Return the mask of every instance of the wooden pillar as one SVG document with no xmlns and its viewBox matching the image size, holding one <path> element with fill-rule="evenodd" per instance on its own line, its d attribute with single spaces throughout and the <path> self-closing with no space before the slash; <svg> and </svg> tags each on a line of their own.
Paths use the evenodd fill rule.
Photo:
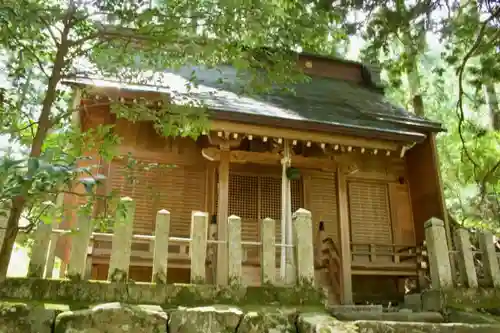
<svg viewBox="0 0 500 333">
<path fill-rule="evenodd" d="M 341 168 L 337 168 L 337 184 L 339 216 L 339 233 L 341 256 L 341 299 L 343 304 L 353 304 L 352 281 L 352 268 L 351 263 L 352 259 L 351 255 L 350 238 L 350 228 L 349 217 L 348 202 L 347 183 L 345 174 Z"/>
<path fill-rule="evenodd" d="M 230 152 L 229 145 L 221 145 L 219 169 L 218 192 L 218 210 L 217 214 L 218 222 L 217 236 L 219 241 L 224 241 L 227 243 L 220 243 L 217 247 L 217 268 L 216 281 L 218 285 L 228 285 L 228 260 L 227 229 L 228 211 L 229 189 L 229 174 Z"/>
<path fill-rule="evenodd" d="M 216 270 L 216 266 L 217 244 L 212 243 L 207 246 L 207 257 L 209 262 L 210 262 L 208 274 L 207 279 L 208 284 L 216 284 L 216 277 L 217 273 Z M 217 240 L 217 215 L 213 214 L 211 217 L 210 223 L 208 231 L 208 240 Z M 214 188 L 213 186 L 208 188 Z"/>
<path fill-rule="evenodd" d="M 290 145 L 288 140 L 284 140 L 284 144 L 283 157 L 281 161 L 282 167 L 282 180 L 281 203 L 281 244 L 292 245 L 293 243 L 293 236 L 291 218 L 292 218 L 291 209 L 291 192 L 290 181 L 287 176 L 287 168 L 291 166 L 290 149 Z M 280 277 L 283 283 L 290 284 L 294 283 L 295 279 L 294 258 L 293 260 L 294 250 L 290 247 L 282 247 L 281 251 L 280 272 Z"/>
</svg>

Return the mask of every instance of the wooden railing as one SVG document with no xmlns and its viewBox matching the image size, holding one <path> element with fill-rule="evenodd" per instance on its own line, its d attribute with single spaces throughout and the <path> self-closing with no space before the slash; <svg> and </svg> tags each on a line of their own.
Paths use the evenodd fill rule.
<svg viewBox="0 0 500 333">
<path fill-rule="evenodd" d="M 170 212 L 161 209 L 157 214 L 155 231 L 153 235 L 138 235 L 133 233 L 135 202 L 130 198 L 122 198 L 121 203 L 126 211 L 117 213 L 115 224 L 112 233 L 94 232 L 89 217 L 78 216 L 76 230 L 57 229 L 51 224 L 39 224 L 34 235 L 35 240 L 29 267 L 29 276 L 41 278 L 45 273 L 45 277 L 50 277 L 54 263 L 55 245 L 62 234 L 71 237 L 71 250 L 67 276 L 71 278 L 84 279 L 89 278 L 88 260 L 91 255 L 109 256 L 109 267 L 107 279 L 111 281 L 127 281 L 132 256 L 139 254 L 145 259 L 152 261 L 152 282 L 167 283 L 167 268 L 172 260 L 188 260 L 192 282 L 205 283 L 209 275 L 206 268 L 214 263 L 214 250 L 217 245 L 228 246 L 228 262 L 220 264 L 227 267 L 228 280 L 238 284 L 242 282 L 242 268 L 245 258 L 243 247 L 257 247 L 260 253 L 261 283 L 276 283 L 276 248 L 293 247 L 296 257 L 295 274 L 297 281 L 314 280 L 314 261 L 311 213 L 301 208 L 294 215 L 293 221 L 294 235 L 293 245 L 275 243 L 275 221 L 266 217 L 261 223 L 261 240 L 257 242 L 241 241 L 241 218 L 231 215 L 227 221 L 227 240 L 217 240 L 215 236 L 218 225 L 209 223 L 208 213 L 196 211 L 191 214 L 191 237 L 171 237 L 170 232 Z M 98 241 L 102 244 L 111 243 L 110 247 L 93 248 L 92 244 Z M 144 245 L 143 249 L 138 251 L 136 245 Z M 173 244 L 179 250 L 171 252 Z"/>
<path fill-rule="evenodd" d="M 340 259 L 341 257 L 340 251 L 332 239 L 328 237 L 322 241 L 324 245 L 322 252 L 325 256 L 323 260 L 328 272 L 329 281 L 331 285 L 331 291 L 332 295 L 339 304 L 341 301 L 341 297 L 340 292 L 342 284 L 341 275 L 341 270 L 342 268 Z"/>
<path fill-rule="evenodd" d="M 417 275 L 417 246 L 413 245 L 401 244 L 359 243 L 351 243 L 351 249 L 353 274 L 361 275 L 365 274 L 364 271 L 371 271 L 365 273 L 372 275 Z"/>
<path fill-rule="evenodd" d="M 315 269 L 318 270 L 321 276 L 323 287 L 327 289 L 328 296 L 330 304 L 339 304 L 341 301 L 341 297 L 340 292 L 342 284 L 341 277 L 341 255 L 340 251 L 332 238 L 326 236 L 324 222 L 321 221 L 318 228 L 315 253 Z"/>
<path fill-rule="evenodd" d="M 409 281 L 408 289 L 425 289 L 428 284 L 428 274 L 427 253 L 424 244 L 420 246 L 405 244 L 351 243 L 351 271 L 353 275 L 374 275 L 407 277 Z M 317 237 L 316 244 L 315 267 L 323 275 L 326 270 L 326 278 L 322 277 L 322 282 L 325 286 L 333 302 L 341 302 L 342 274 L 341 253 L 339 247 L 332 238 L 326 236 L 323 222 L 320 222 Z"/>
</svg>

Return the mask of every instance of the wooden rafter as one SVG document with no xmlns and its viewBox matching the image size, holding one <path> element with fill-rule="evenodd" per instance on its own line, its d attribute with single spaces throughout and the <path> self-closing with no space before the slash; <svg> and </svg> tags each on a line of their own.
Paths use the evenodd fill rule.
<svg viewBox="0 0 500 333">
<path fill-rule="evenodd" d="M 352 151 L 354 147 L 374 149 L 390 151 L 398 151 L 401 145 L 390 141 L 368 139 L 350 136 L 337 135 L 333 134 L 308 131 L 304 131 L 266 126 L 237 123 L 219 120 L 213 120 L 210 124 L 211 130 L 232 133 L 242 133 L 246 136 L 252 135 L 252 137 L 257 136 L 269 138 L 276 138 L 279 140 L 287 139 L 293 142 L 299 140 L 306 142 L 306 146 L 311 146 L 312 143 L 333 145 L 333 147 L 345 146 L 347 151 Z"/>
</svg>

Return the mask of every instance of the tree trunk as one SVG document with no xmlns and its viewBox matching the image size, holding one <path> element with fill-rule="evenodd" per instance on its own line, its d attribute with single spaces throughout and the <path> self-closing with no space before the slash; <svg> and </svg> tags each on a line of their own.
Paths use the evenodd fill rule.
<svg viewBox="0 0 500 333">
<path fill-rule="evenodd" d="M 65 63 L 65 58 L 68 52 L 68 35 L 71 27 L 67 20 L 61 35 L 61 42 L 57 50 L 51 75 L 49 79 L 40 115 L 38 119 L 38 127 L 31 148 L 29 159 L 36 159 L 40 157 L 42 151 L 42 147 L 48 132 L 52 126 L 50 117 L 53 104 L 56 98 L 57 88 Z M 19 221 L 27 200 L 28 191 L 31 189 L 32 181 L 26 181 L 23 185 L 22 193 L 12 199 L 12 204 L 6 226 L 5 233 L 5 237 L 0 249 L 0 283 L 5 280 L 14 244 L 17 236 Z M 35 170 L 28 170 L 28 179 L 34 175 Z"/>
<path fill-rule="evenodd" d="M 416 115 L 421 117 L 425 117 L 425 114 L 422 96 L 420 93 L 420 85 L 421 87 L 418 68 L 418 62 L 416 58 L 412 69 L 407 69 L 407 76 L 408 82 L 412 103 L 413 110 Z"/>
</svg>

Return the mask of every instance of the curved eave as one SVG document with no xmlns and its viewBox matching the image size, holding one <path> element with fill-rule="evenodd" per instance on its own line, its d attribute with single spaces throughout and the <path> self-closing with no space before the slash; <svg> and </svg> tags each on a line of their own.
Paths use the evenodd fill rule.
<svg viewBox="0 0 500 333">
<path fill-rule="evenodd" d="M 392 117 L 387 117 L 384 121 L 396 122 L 406 127 L 406 130 L 396 130 L 382 129 L 364 126 L 343 124 L 339 123 L 328 123 L 320 122 L 304 119 L 292 119 L 270 116 L 265 116 L 254 114 L 235 111 L 236 110 L 218 108 L 217 110 L 210 110 L 212 120 L 213 119 L 239 122 L 258 125 L 269 125 L 282 128 L 340 134 L 357 136 L 361 137 L 402 142 L 406 143 L 421 142 L 427 137 L 426 133 L 439 131 L 434 126 L 429 126 L 425 123 L 420 124 L 407 121 L 403 122 Z M 92 80 L 75 80 L 67 79 L 61 83 L 78 87 L 94 87 L 96 90 L 91 92 L 98 94 L 98 90 L 104 90 L 109 93 L 111 90 L 116 94 L 125 93 L 131 94 L 138 93 L 168 94 L 157 87 L 144 85 L 139 87 L 126 85 L 115 82 L 109 82 L 109 85 L 103 86 L 92 84 Z M 419 129 L 414 131 L 411 129 Z"/>
<path fill-rule="evenodd" d="M 211 118 L 219 120 L 233 121 L 259 125 L 269 125 L 282 128 L 287 128 L 299 130 L 313 131 L 357 136 L 365 138 L 369 138 L 403 142 L 407 143 L 414 142 L 421 142 L 426 138 L 426 134 L 412 131 L 395 131 L 379 129 L 374 129 L 370 127 L 357 126 L 340 124 L 324 123 L 307 120 L 303 120 L 287 119 L 269 116 L 263 116 L 238 112 L 233 112 L 230 110 L 222 110 L 212 110 Z"/>
</svg>

